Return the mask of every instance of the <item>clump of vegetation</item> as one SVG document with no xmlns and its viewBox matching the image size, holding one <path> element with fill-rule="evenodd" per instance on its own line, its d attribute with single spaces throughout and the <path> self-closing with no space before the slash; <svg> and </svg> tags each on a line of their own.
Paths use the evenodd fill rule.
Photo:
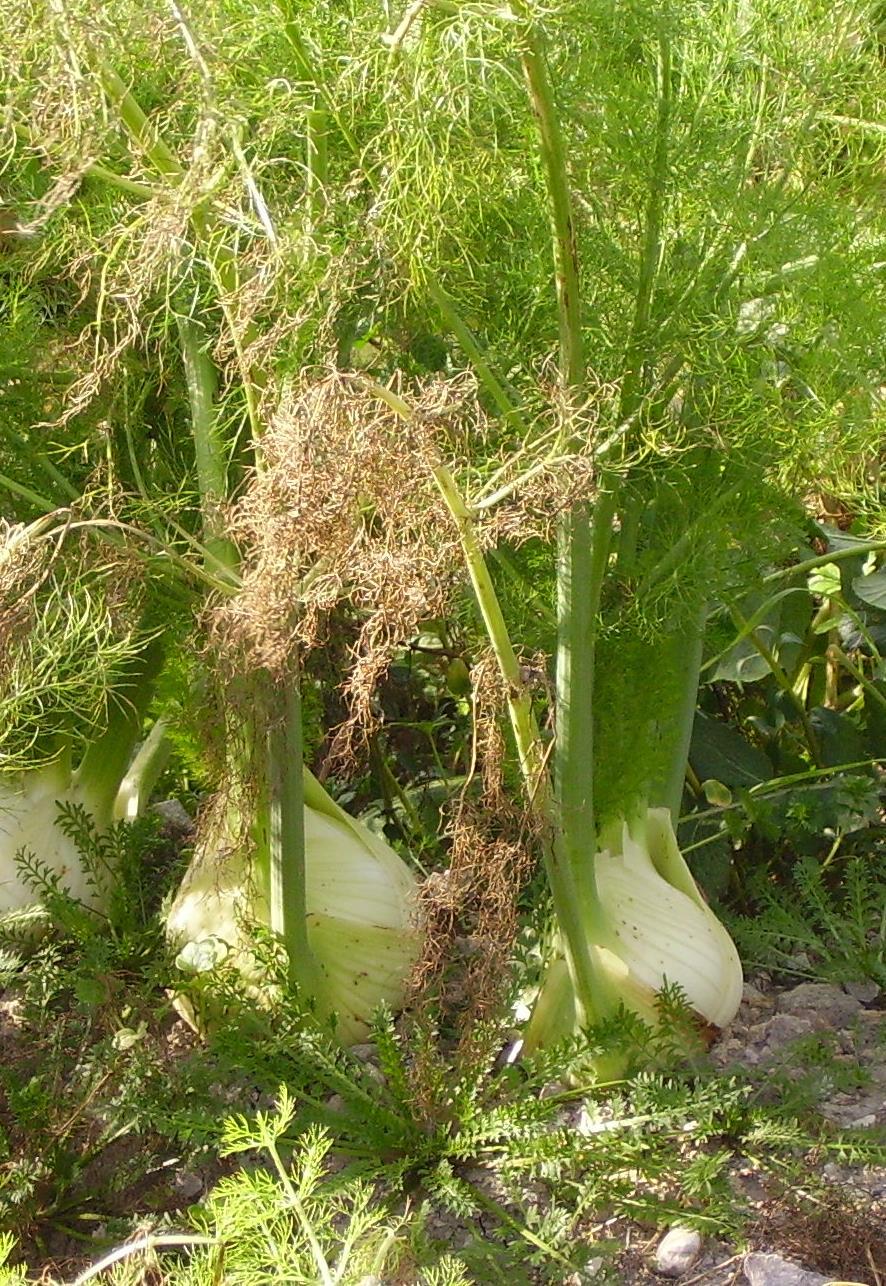
<svg viewBox="0 0 886 1286">
<path fill-rule="evenodd" d="M 140 1209 L 180 1219 L 144 1243 L 173 1281 L 280 1273 L 298 1280 L 349 1280 L 401 1270 L 427 1282 L 580 1271 L 604 1217 L 682 1218 L 738 1236 L 747 1222 L 728 1180 L 737 1158 L 790 1167 L 828 1143 L 704 1066 L 704 1044 L 739 1011 L 744 966 L 883 987 L 882 766 L 886 756 L 886 539 L 882 501 L 882 14 L 867 3 L 769 5 L 440 3 L 388 7 L 214 0 L 198 14 L 149 0 L 13 2 L 0 66 L 5 98 L 0 223 L 0 866 L 14 1050 L 3 1199 L 25 1237 L 87 1217 L 115 1221 L 176 1157 L 257 1149 L 263 1163 L 225 1178 L 194 1217 L 163 1185 Z M 429 1230 L 440 1207 L 457 1219 L 489 1215 L 495 1248 L 439 1258 Z M 198 806 L 169 852 L 141 816 L 157 781 Z M 246 1122 L 248 1086 L 279 1104 Z M 582 1098 L 588 1132 L 563 1124 L 567 1105 Z M 59 1120 L 60 1085 L 79 1105 Z M 114 1182 L 100 1172 L 119 1145 Z"/>
</svg>

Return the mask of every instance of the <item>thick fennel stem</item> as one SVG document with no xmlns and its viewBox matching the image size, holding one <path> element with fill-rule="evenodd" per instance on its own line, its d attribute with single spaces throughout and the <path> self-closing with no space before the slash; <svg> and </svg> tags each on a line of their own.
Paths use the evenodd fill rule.
<svg viewBox="0 0 886 1286">
<path fill-rule="evenodd" d="M 487 566 L 474 530 L 473 521 L 448 469 L 439 464 L 433 467 L 434 479 L 458 529 L 462 551 L 486 631 L 495 654 L 506 689 L 507 707 L 530 805 L 539 821 L 546 875 L 581 1010 L 587 1022 L 600 1018 L 613 1001 L 610 984 L 596 965 L 589 943 L 600 938 L 604 928 L 586 839 L 581 851 L 582 862 L 568 844 L 574 833 L 564 827 L 562 800 L 556 810 L 551 795 L 542 742 L 531 702 Z"/>
<path fill-rule="evenodd" d="M 812 557 L 770 573 L 763 578 L 763 584 L 767 584 L 815 570 L 832 562 L 838 562 L 857 557 L 861 554 L 886 550 L 886 540 L 861 541 L 845 548 L 833 550 L 825 554 Z"/>
<path fill-rule="evenodd" d="M 687 762 L 697 700 L 700 671 L 703 653 L 704 627 L 707 615 L 707 606 L 702 604 L 686 633 L 674 635 L 666 644 L 673 656 L 672 673 L 677 681 L 675 701 L 656 719 L 659 745 L 665 744 L 664 769 L 658 781 L 651 784 L 649 795 L 650 807 L 666 807 L 670 813 L 675 828 L 680 817 Z"/>
<path fill-rule="evenodd" d="M 209 554 L 224 567 L 234 569 L 238 564 L 237 552 L 232 543 L 225 535 L 221 518 L 222 506 L 228 497 L 227 456 L 223 435 L 220 430 L 217 406 L 218 379 L 215 365 L 206 350 L 206 338 L 202 327 L 190 318 L 178 317 L 178 327 L 190 406 L 190 415 L 200 496 L 204 543 Z"/>
<path fill-rule="evenodd" d="M 319 970 L 308 942 L 305 865 L 303 762 L 300 692 L 296 678 L 284 682 L 282 717 L 275 717 L 273 708 L 280 700 L 279 687 L 264 673 L 258 683 L 265 714 L 269 721 L 266 736 L 266 759 L 268 822 L 269 902 L 271 929 L 279 935 L 287 952 L 289 978 L 307 998 L 320 1001 Z"/>
<path fill-rule="evenodd" d="M 595 868 L 596 824 L 593 793 L 594 707 L 593 699 L 597 633 L 602 587 L 608 562 L 616 503 L 614 487 L 600 487 L 591 525 L 587 504 L 577 504 L 560 522 L 558 532 L 557 598 L 558 628 L 554 770 L 556 818 L 549 869 L 578 895 L 577 916 L 569 912 L 555 895 L 554 906 L 573 980 L 580 1021 L 589 1022 L 606 1014 L 618 1002 L 611 983 L 597 964 L 589 942 L 606 942 L 606 924 L 597 889 Z M 565 147 L 541 36 L 521 3 L 517 11 L 526 18 L 522 58 L 524 75 L 538 130 L 539 148 L 548 193 L 556 281 L 561 379 L 569 403 L 558 445 L 567 450 L 575 440 L 575 415 L 584 397 L 587 376 L 581 320 L 581 294 L 578 256 Z"/>
<path fill-rule="evenodd" d="M 43 513 L 47 514 L 54 511 L 57 507 L 54 503 L 39 493 L 5 474 L 0 473 L 0 487 L 4 488 L 13 494 L 25 500 Z"/>
<path fill-rule="evenodd" d="M 308 235 L 313 236 L 316 227 L 321 221 L 326 206 L 326 188 L 328 181 L 328 168 L 327 145 L 328 122 L 326 110 L 315 104 L 306 114 L 306 192 L 309 215 Z"/>
<path fill-rule="evenodd" d="M 158 719 L 131 762 L 128 769 L 119 786 L 114 801 L 114 818 L 132 820 L 141 814 L 159 777 L 168 761 L 172 748 L 166 734 L 167 727 L 165 719 Z"/>
<path fill-rule="evenodd" d="M 663 35 L 660 39 L 657 68 L 659 83 L 659 95 L 655 142 L 649 192 L 645 211 L 643 247 L 641 253 L 634 314 L 627 349 L 626 373 L 622 387 L 619 422 L 632 413 L 641 401 L 650 363 L 649 340 L 654 289 L 662 252 L 661 241 L 665 191 L 668 173 L 668 148 L 672 99 L 671 55 L 669 42 Z"/>
<path fill-rule="evenodd" d="M 307 938 L 301 711 L 297 672 L 282 681 L 283 711 L 278 717 L 280 687 L 266 671 L 253 677 L 251 687 L 258 717 L 251 737 L 250 758 L 258 762 L 260 779 L 256 834 L 259 861 L 267 863 L 271 930 L 279 935 L 287 954 L 289 976 L 307 998 L 320 999 L 319 972 Z M 220 508 L 228 495 L 227 452 L 218 421 L 216 368 L 207 352 L 202 328 L 190 318 L 180 317 L 179 330 L 188 389 L 206 549 L 211 556 L 233 570 L 239 563 L 236 547 L 224 534 Z"/>
<path fill-rule="evenodd" d="M 560 372 L 565 388 L 574 395 L 580 395 L 586 380 L 585 356 L 581 320 L 580 280 L 571 195 L 568 179 L 564 141 L 556 108 L 542 39 L 522 3 L 515 6 L 517 12 L 527 18 L 524 30 L 523 68 L 530 101 L 537 122 L 540 156 L 544 170 L 549 202 L 555 266 L 560 356 Z M 573 425 L 568 419 L 564 427 L 565 444 L 569 441 Z"/>
<path fill-rule="evenodd" d="M 155 637 L 133 658 L 119 684 L 109 696 L 107 722 L 104 731 L 89 743 L 77 770 L 77 780 L 89 793 L 91 804 L 97 816 L 109 816 L 116 796 L 127 769 L 134 748 L 141 735 L 142 721 L 153 690 L 153 684 L 162 664 L 163 648 L 161 640 Z"/>
<path fill-rule="evenodd" d="M 302 743 L 300 698 L 297 675 L 283 681 L 283 716 L 278 718 L 279 688 L 265 671 L 253 679 L 253 692 L 259 717 L 250 753 L 262 765 L 257 833 L 260 861 L 267 861 L 271 929 L 279 935 L 287 953 L 289 977 L 307 997 L 319 999 L 319 973 L 307 939 L 305 888 L 305 855 L 302 774 Z M 224 439 L 219 431 L 216 402 L 217 372 L 205 349 L 202 331 L 192 320 L 181 318 L 179 324 L 189 395 L 206 546 L 212 556 L 233 569 L 239 564 L 236 548 L 225 536 L 220 518 L 221 504 L 227 498 L 227 463 Z"/>
<path fill-rule="evenodd" d="M 506 690 L 507 707 L 529 799 L 538 810 L 546 810 L 549 805 L 544 750 L 539 729 L 532 708 L 531 697 L 524 681 L 487 565 L 475 532 L 472 517 L 448 468 L 440 463 L 432 466 L 434 480 L 457 528 L 463 555 L 487 635 L 491 643 Z"/>
<path fill-rule="evenodd" d="M 140 146 L 156 170 L 165 177 L 180 180 L 185 171 L 174 154 L 159 136 L 126 84 L 114 69 L 101 62 L 98 68 L 99 77 L 104 91 L 117 110 L 121 121 L 126 131 Z"/>
</svg>

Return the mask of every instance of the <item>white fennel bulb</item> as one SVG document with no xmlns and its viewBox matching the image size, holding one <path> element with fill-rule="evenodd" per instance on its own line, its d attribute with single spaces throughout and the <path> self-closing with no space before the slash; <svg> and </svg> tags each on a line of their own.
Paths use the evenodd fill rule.
<svg viewBox="0 0 886 1286">
<path fill-rule="evenodd" d="M 23 850 L 36 860 L 38 867 L 58 877 L 60 887 L 75 899 L 94 907 L 100 900 L 99 892 L 89 877 L 79 850 L 58 824 L 59 803 L 81 804 L 99 825 L 109 820 L 101 816 L 91 792 L 72 775 L 68 764 L 63 757 L 47 766 L 0 779 L 0 915 L 23 910 L 37 903 L 38 895 L 24 877 L 18 860 Z"/>
<path fill-rule="evenodd" d="M 599 896 L 616 941 L 615 951 L 640 995 L 658 992 L 665 982 L 679 985 L 692 1008 L 707 1022 L 720 1028 L 733 1019 L 741 1001 L 743 978 L 740 960 L 729 934 L 702 897 L 679 850 L 667 809 L 650 810 L 645 820 L 646 837 L 634 838 L 627 823 L 623 823 L 621 851 L 603 851 L 597 855 L 596 871 Z"/>
<path fill-rule="evenodd" d="M 383 1002 L 394 1010 L 403 1004 L 407 982 L 422 945 L 417 920 L 416 883 L 404 861 L 378 836 L 339 809 L 326 797 L 323 811 L 305 806 L 305 895 L 308 943 L 320 974 L 323 1007 L 335 1015 L 337 1036 L 346 1044 L 365 1039 L 373 1012 Z M 178 964 L 184 969 L 202 972 L 225 960 L 240 971 L 257 1000 L 268 991 L 250 944 L 252 923 L 269 924 L 267 876 L 249 860 L 245 845 L 230 838 L 236 832 L 229 816 L 225 843 L 218 827 L 209 826 L 166 918 L 170 943 L 179 949 Z"/>
<path fill-rule="evenodd" d="M 608 986 L 608 993 L 651 1024 L 657 1019 L 656 997 L 665 985 L 678 985 L 689 1005 L 705 1023 L 721 1027 L 733 1019 L 741 1001 L 743 977 L 739 956 L 729 934 L 705 902 L 681 854 L 667 809 L 650 809 L 635 822 L 607 830 L 604 847 L 595 856 L 596 883 L 604 930 L 589 942 L 595 964 Z M 556 952 L 549 966 L 528 1027 L 525 1042 L 528 1049 L 553 1043 L 574 1031 L 578 1022 L 574 990 L 562 952 Z"/>
</svg>

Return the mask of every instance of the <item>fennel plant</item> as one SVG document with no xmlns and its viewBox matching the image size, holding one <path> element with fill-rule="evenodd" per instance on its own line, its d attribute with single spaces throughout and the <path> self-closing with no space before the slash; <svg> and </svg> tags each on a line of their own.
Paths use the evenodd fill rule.
<svg viewBox="0 0 886 1286">
<path fill-rule="evenodd" d="M 476 384 L 474 434 L 445 409 L 426 462 L 452 526 L 445 535 L 430 504 L 427 531 L 417 533 L 416 563 L 430 545 L 457 539 L 497 665 L 552 895 L 558 942 L 549 977 L 561 980 L 562 1010 L 543 999 L 532 1038 L 602 1019 L 622 1002 L 649 1008 L 652 982 L 678 981 L 693 998 L 692 967 L 681 974 L 681 926 L 719 941 L 719 1005 L 707 1006 L 712 1022 L 737 1003 L 737 961 L 680 855 L 675 834 L 710 605 L 737 601 L 771 574 L 785 547 L 803 550 L 802 500 L 823 479 L 848 498 L 871 491 L 882 409 L 877 390 L 878 318 L 882 310 L 882 230 L 877 220 L 881 84 L 874 9 L 848 0 L 822 15 L 817 5 L 408 4 L 399 15 L 353 0 L 345 20 L 329 6 L 283 0 L 264 11 L 224 0 L 205 6 L 198 18 L 179 6 L 118 0 L 97 16 L 77 0 L 58 11 L 17 5 L 6 63 L 14 127 L 9 148 L 36 157 L 89 194 L 100 190 L 94 219 L 44 189 L 35 207 L 64 225 L 66 237 L 87 242 L 103 268 L 94 274 L 69 255 L 95 300 L 94 360 L 68 404 L 87 406 L 97 387 L 123 381 L 121 355 L 155 345 L 166 358 L 179 345 L 184 354 L 193 436 L 185 454 L 200 533 L 181 527 L 163 490 L 142 485 L 139 447 L 128 440 L 134 489 L 168 546 L 220 596 L 236 588 L 239 576 L 216 514 L 236 495 L 242 469 L 261 477 L 262 440 L 272 417 L 302 376 L 335 362 L 370 418 L 370 402 L 401 423 L 404 459 L 434 418 L 421 398 L 469 370 Z M 309 990 L 312 954 L 306 948 L 295 659 L 285 667 L 283 718 L 263 717 L 278 700 L 261 682 L 246 687 L 258 734 L 233 771 L 257 786 L 264 820 L 273 920 Z M 502 529 L 515 539 L 552 531 L 556 546 L 555 710 L 552 748 L 540 728 L 522 640 L 510 637 L 486 560 Z M 634 878 L 668 899 L 671 946 L 609 897 L 633 862 Z M 354 564 L 329 566 L 320 548 L 299 568 L 299 595 L 339 577 L 335 591 L 362 604 Z M 648 967 L 643 1000 L 633 999 L 632 936 Z M 373 534 L 372 503 L 362 509 L 358 531 Z M 373 585 L 385 605 L 394 575 Z M 383 668 L 385 653 L 366 662 L 370 676 Z"/>
</svg>

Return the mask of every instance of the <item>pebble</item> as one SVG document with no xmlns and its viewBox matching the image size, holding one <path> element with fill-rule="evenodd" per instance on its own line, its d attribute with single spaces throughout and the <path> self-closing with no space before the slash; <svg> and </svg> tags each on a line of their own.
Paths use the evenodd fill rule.
<svg viewBox="0 0 886 1286">
<path fill-rule="evenodd" d="M 743 987 L 742 998 L 742 1003 L 751 1008 L 771 1008 L 773 1003 L 772 999 L 766 995 L 757 987 L 750 983 L 746 982 Z"/>
<path fill-rule="evenodd" d="M 586 1286 L 586 1283 L 594 1281 L 607 1261 L 602 1257 L 594 1257 L 585 1264 L 581 1271 L 574 1272 L 563 1280 L 562 1286 Z"/>
<path fill-rule="evenodd" d="M 745 1256 L 743 1267 L 744 1275 L 750 1286 L 823 1286 L 829 1279 L 817 1273 L 806 1270 L 795 1262 L 788 1260 L 777 1254 L 768 1253 L 752 1253 Z"/>
<path fill-rule="evenodd" d="M 843 1128 L 864 1128 L 877 1124 L 878 1116 L 886 1110 L 886 1104 L 882 1089 L 870 1093 L 854 1094 L 837 1093 L 821 1103 L 819 1109 L 824 1118 Z"/>
<path fill-rule="evenodd" d="M 825 983 L 804 983 L 780 995 L 775 1005 L 779 1013 L 800 1016 L 808 1020 L 817 1028 L 834 1029 L 851 1025 L 862 1006 L 860 1001 L 835 984 Z"/>
<path fill-rule="evenodd" d="M 169 799 L 155 802 L 151 807 L 151 811 L 160 816 L 167 828 L 176 836 L 184 837 L 190 834 L 194 829 L 194 821 L 178 799 Z"/>
<path fill-rule="evenodd" d="M 189 1170 L 178 1170 L 174 1176 L 173 1185 L 176 1194 L 187 1200 L 192 1200 L 201 1195 L 204 1189 L 204 1179 L 198 1174 Z"/>
<path fill-rule="evenodd" d="M 662 1275 L 671 1278 L 678 1278 L 690 1269 L 699 1257 L 702 1247 L 702 1237 L 695 1229 L 677 1226 L 668 1231 L 662 1239 L 655 1251 L 654 1264 L 656 1271 Z"/>
<path fill-rule="evenodd" d="M 350 1049 L 351 1055 L 362 1064 L 365 1072 L 372 1080 L 381 1085 L 386 1084 L 386 1079 L 378 1065 L 378 1052 L 376 1046 L 370 1042 L 352 1045 Z"/>
<path fill-rule="evenodd" d="M 863 1004 L 870 1004 L 877 999 L 880 993 L 880 987 L 872 980 L 866 980 L 861 982 L 847 982 L 843 984 L 843 989 L 853 998 Z"/>
<path fill-rule="evenodd" d="M 774 1017 L 753 1025 L 748 1030 L 747 1035 L 751 1043 L 759 1047 L 765 1046 L 771 1049 L 777 1049 L 812 1032 L 813 1024 L 807 1015 L 800 1016 L 792 1013 L 777 1013 Z"/>
</svg>

